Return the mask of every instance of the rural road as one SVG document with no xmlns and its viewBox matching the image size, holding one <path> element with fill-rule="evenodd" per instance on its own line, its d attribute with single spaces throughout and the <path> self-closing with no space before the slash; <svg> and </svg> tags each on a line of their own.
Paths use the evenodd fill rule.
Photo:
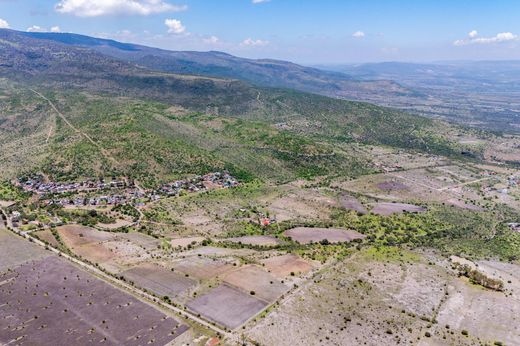
<svg viewBox="0 0 520 346">
<path fill-rule="evenodd" d="M 37 91 L 33 89 L 28 89 L 47 102 L 56 113 L 72 130 L 86 138 L 89 142 L 99 149 L 103 156 L 108 159 L 112 161 L 119 166 L 119 162 L 112 156 L 99 144 L 95 141 L 86 133 L 82 131 L 73 125 L 58 109 L 52 101 L 42 94 Z"/>
</svg>

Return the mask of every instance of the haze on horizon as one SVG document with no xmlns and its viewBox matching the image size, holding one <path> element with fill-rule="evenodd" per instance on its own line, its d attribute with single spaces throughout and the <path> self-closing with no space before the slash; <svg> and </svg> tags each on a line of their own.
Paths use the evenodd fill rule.
<svg viewBox="0 0 520 346">
<path fill-rule="evenodd" d="M 520 12 L 520 3 L 513 1 L 453 1 L 371 0 L 367 1 L 311 0 L 292 1 L 282 0 L 239 0 L 219 1 L 185 0 L 0 0 L 0 27 L 24 31 L 70 32 L 134 43 L 172 50 L 222 51 L 243 57 L 258 58 L 274 58 L 309 64 L 333 64 L 390 61 L 489 60 L 520 60 L 520 24 L 516 15 Z"/>
</svg>

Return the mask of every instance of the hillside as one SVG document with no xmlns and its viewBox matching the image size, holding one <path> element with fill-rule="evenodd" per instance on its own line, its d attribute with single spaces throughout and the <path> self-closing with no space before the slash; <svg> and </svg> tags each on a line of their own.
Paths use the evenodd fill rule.
<svg viewBox="0 0 520 346">
<path fill-rule="evenodd" d="M 237 173 L 269 180 L 285 181 L 297 178 L 324 175 L 356 175 L 373 169 L 366 157 L 353 151 L 351 146 L 360 143 L 404 148 L 456 157 L 465 149 L 450 138 L 456 129 L 445 124 L 397 111 L 368 104 L 340 100 L 288 90 L 261 88 L 236 80 L 155 72 L 102 54 L 83 47 L 73 47 L 44 39 L 36 39 L 14 31 L 0 30 L 0 77 L 4 78 L 2 106 L 3 112 L 2 127 L 4 131 L 2 141 L 16 159 L 46 167 L 45 171 L 57 177 L 69 178 L 107 173 L 146 177 L 150 184 L 162 179 L 221 168 L 231 168 Z M 20 142 L 25 138 L 33 145 L 38 155 L 25 146 L 19 155 L 13 147 L 12 130 Z M 88 137 L 77 134 L 82 130 L 100 146 L 92 146 Z M 43 97 L 48 98 L 64 117 L 58 114 Z M 34 144 L 29 139 L 33 137 L 39 138 Z"/>
</svg>

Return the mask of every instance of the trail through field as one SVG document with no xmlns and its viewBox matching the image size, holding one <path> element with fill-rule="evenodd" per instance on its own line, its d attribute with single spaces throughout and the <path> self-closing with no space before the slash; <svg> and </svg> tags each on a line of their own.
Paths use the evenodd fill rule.
<svg viewBox="0 0 520 346">
<path fill-rule="evenodd" d="M 43 99 L 46 100 L 51 107 L 56 113 L 72 130 L 86 138 L 89 142 L 98 148 L 103 156 L 118 165 L 120 164 L 115 158 L 108 153 L 108 151 L 95 141 L 86 133 L 82 131 L 73 125 L 58 109 L 51 100 L 42 94 L 37 91 L 33 89 L 29 89 L 38 96 Z"/>
</svg>

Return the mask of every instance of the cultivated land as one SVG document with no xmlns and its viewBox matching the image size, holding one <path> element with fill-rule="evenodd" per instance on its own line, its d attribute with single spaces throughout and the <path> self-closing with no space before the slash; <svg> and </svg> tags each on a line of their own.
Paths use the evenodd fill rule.
<svg viewBox="0 0 520 346">
<path fill-rule="evenodd" d="M 166 344 L 185 332 L 189 327 L 110 285 L 42 249 L 8 233 L 5 229 L 0 229 L 1 240 L 0 245 L 0 253 L 2 266 L 0 276 L 0 295 L 2 306 L 0 317 L 0 343 L 5 344 L 15 343 L 40 344 L 84 344 L 101 342 L 111 345 L 127 344 L 132 345 L 140 345 L 144 343 L 153 343 Z M 18 255 L 14 257 L 13 249 Z"/>
</svg>

